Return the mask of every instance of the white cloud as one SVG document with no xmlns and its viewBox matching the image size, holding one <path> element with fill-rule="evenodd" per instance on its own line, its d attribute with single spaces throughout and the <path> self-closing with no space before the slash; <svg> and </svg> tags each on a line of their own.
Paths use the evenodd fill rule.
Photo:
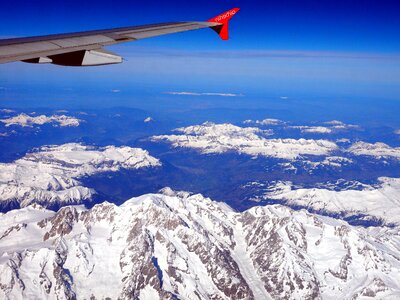
<svg viewBox="0 0 400 300">
<path fill-rule="evenodd" d="M 398 129 L 394 131 L 394 133 L 400 135 L 400 129 Z"/>
<path fill-rule="evenodd" d="M 174 91 L 170 92 L 165 92 L 165 94 L 175 95 L 192 96 L 212 96 L 231 97 L 239 97 L 244 96 L 243 94 L 229 93 L 223 93 L 205 92 L 184 92 L 186 91 L 179 92 Z"/>
<path fill-rule="evenodd" d="M 182 147 L 195 149 L 205 153 L 222 153 L 232 151 L 253 156 L 267 156 L 285 159 L 294 159 L 302 155 L 326 155 L 338 148 L 336 144 L 330 141 L 324 140 L 298 139 L 268 139 L 264 137 L 272 134 L 271 130 L 262 130 L 258 128 L 246 127 L 240 127 L 229 124 L 217 124 L 206 122 L 205 124 L 176 129 L 176 131 L 182 133 L 179 135 L 168 135 L 154 136 L 150 139 L 154 141 L 165 141 L 169 142 L 175 147 Z"/>
<path fill-rule="evenodd" d="M 112 89 L 111 92 L 114 93 L 118 93 L 122 91 L 118 89 L 117 89 Z"/>
<path fill-rule="evenodd" d="M 145 123 L 153 122 L 154 121 L 153 118 L 151 118 L 150 116 L 146 118 L 142 121 Z"/>
</svg>

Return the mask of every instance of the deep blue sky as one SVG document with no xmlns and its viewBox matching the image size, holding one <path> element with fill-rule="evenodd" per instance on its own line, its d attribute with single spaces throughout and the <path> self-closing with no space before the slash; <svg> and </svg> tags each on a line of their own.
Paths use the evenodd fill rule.
<svg viewBox="0 0 400 300">
<path fill-rule="evenodd" d="M 104 28 L 179 20 L 204 20 L 232 7 L 242 7 L 241 13 L 235 17 L 237 24 L 233 26 L 236 42 L 233 48 L 256 49 L 334 50 L 355 51 L 400 52 L 400 4 L 396 1 L 347 0 L 291 1 L 223 1 L 219 0 L 211 1 L 159 1 L 97 1 L 23 1 L 4 1 L 0 14 L 1 23 L 0 36 L 11 36 L 38 35 L 43 34 Z M 199 39 L 199 36 L 192 36 L 187 39 Z"/>
<path fill-rule="evenodd" d="M 8 37 L 36 35 L 183 20 L 205 20 L 233 7 L 239 7 L 243 10 L 233 18 L 230 28 L 231 41 L 221 42 L 212 31 L 207 30 L 171 35 L 115 46 L 108 48 L 123 55 L 128 60 L 120 65 L 82 69 L 53 66 L 39 66 L 20 63 L 0 65 L 0 100 L 4 103 L 24 98 L 44 99 L 71 97 L 66 91 L 74 91 L 74 98 L 101 97 L 106 98 L 111 89 L 118 89 L 130 96 L 145 95 L 149 97 L 161 94 L 165 91 L 177 91 L 232 92 L 256 96 L 287 95 L 294 97 L 341 96 L 354 98 L 371 97 L 397 100 L 400 96 L 400 4 L 395 1 L 365 1 L 361 0 L 277 1 L 164 1 L 160 3 L 155 1 L 16 1 L 2 3 L 0 13 L 0 37 Z"/>
</svg>

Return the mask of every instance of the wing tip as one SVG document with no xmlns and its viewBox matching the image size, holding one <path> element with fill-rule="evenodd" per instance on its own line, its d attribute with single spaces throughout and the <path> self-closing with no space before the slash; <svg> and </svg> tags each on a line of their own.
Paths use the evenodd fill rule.
<svg viewBox="0 0 400 300">
<path fill-rule="evenodd" d="M 222 40 L 228 40 L 229 38 L 228 26 L 229 20 L 241 9 L 239 8 L 233 8 L 213 18 L 208 20 L 207 22 L 218 23 L 218 25 L 212 27 L 213 30 L 218 33 L 218 34 Z"/>
<path fill-rule="evenodd" d="M 240 9 L 241 8 L 239 8 L 233 8 L 229 10 L 208 20 L 208 22 L 222 23 L 221 24 L 228 22 Z"/>
</svg>

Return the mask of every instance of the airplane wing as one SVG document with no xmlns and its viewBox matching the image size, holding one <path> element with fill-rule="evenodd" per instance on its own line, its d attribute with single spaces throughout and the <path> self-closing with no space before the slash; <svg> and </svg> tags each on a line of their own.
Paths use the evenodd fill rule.
<svg viewBox="0 0 400 300">
<path fill-rule="evenodd" d="M 161 35 L 206 28 L 211 28 L 218 33 L 223 40 L 228 40 L 228 22 L 239 10 L 239 8 L 235 8 L 205 22 L 178 22 L 129 27 L 81 32 L 31 37 L 8 39 L 0 40 L 0 63 L 5 63 L 17 61 L 21 61 L 31 63 L 49 63 L 66 66 L 90 66 L 121 63 L 122 57 L 104 49 L 105 46 L 147 38 Z"/>
</svg>

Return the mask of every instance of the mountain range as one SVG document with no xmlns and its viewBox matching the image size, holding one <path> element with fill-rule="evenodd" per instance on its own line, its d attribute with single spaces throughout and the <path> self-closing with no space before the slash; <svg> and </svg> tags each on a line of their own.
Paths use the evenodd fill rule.
<svg viewBox="0 0 400 300">
<path fill-rule="evenodd" d="M 351 226 L 343 221 L 294 210 L 280 205 L 260 206 L 238 213 L 223 203 L 213 201 L 199 194 L 191 195 L 185 192 L 175 192 L 167 188 L 156 194 L 149 194 L 128 200 L 120 206 L 105 202 L 88 209 L 81 206 L 69 206 L 61 208 L 58 212 L 49 211 L 36 204 L 1 215 L 0 240 L 0 292 L 1 298 L 16 299 L 251 299 L 362 299 L 373 297 L 381 299 L 395 299 L 400 297 L 400 242 L 398 228 L 366 228 Z"/>
</svg>

